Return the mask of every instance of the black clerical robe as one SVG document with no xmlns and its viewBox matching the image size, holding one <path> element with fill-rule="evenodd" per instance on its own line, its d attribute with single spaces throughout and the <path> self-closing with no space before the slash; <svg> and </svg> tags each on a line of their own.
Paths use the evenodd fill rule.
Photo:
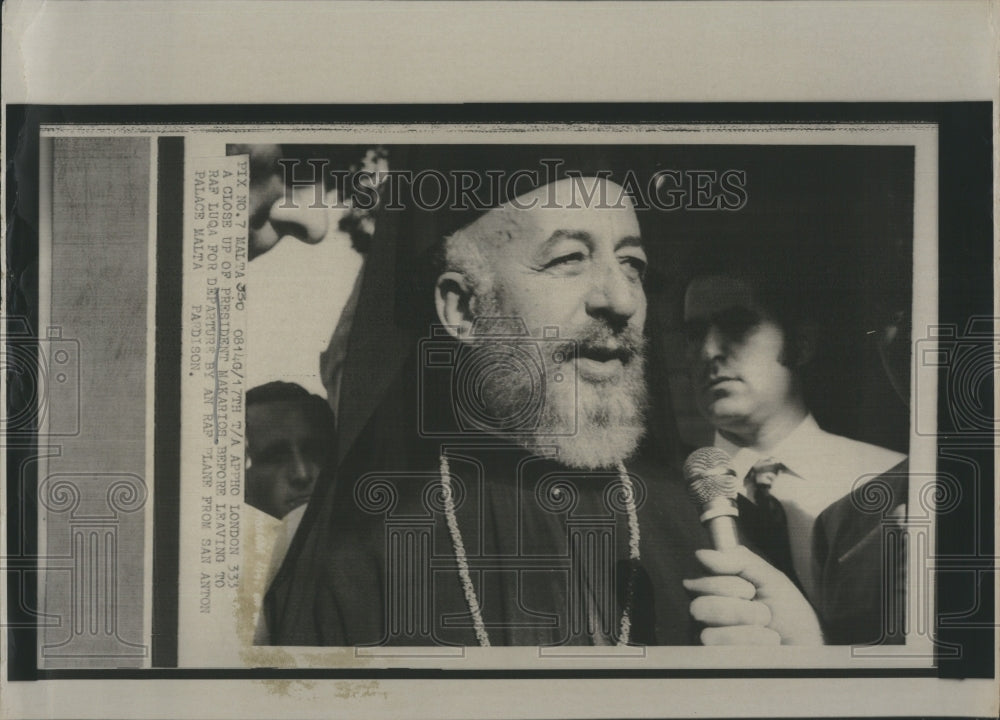
<svg viewBox="0 0 1000 720">
<path fill-rule="evenodd" d="M 471 583 L 491 645 L 614 644 L 620 640 L 622 613 L 628 610 L 632 644 L 695 644 L 698 630 L 688 614 L 689 599 L 680 579 L 702 575 L 692 552 L 705 544 L 705 536 L 675 476 L 633 464 L 629 470 L 638 504 L 640 560 L 629 558 L 630 527 L 618 472 L 579 472 L 507 444 L 494 448 L 454 448 L 447 450 L 457 523 L 468 564 Z M 346 502 L 314 516 L 268 594 L 268 617 L 272 643 L 286 645 L 474 645 L 478 642 L 458 566 L 454 538 L 447 523 L 438 468 L 417 472 L 372 472 L 355 485 L 353 508 Z"/>
<path fill-rule="evenodd" d="M 458 571 L 454 539 L 446 519 L 440 473 L 440 454 L 448 457 L 457 524 L 468 561 L 471 583 L 491 645 L 614 644 L 620 640 L 622 613 L 628 608 L 632 644 L 697 644 L 699 629 L 688 613 L 690 599 L 680 580 L 704 574 L 693 553 L 708 542 L 675 468 L 642 459 L 626 463 L 635 491 L 639 529 L 640 560 L 630 561 L 628 515 L 618 471 L 573 471 L 538 450 L 532 452 L 493 437 L 440 439 L 409 431 L 417 401 L 413 380 L 403 373 L 365 427 L 333 478 L 328 477 L 311 504 L 264 602 L 272 645 L 478 645 L 466 592 Z"/>
</svg>

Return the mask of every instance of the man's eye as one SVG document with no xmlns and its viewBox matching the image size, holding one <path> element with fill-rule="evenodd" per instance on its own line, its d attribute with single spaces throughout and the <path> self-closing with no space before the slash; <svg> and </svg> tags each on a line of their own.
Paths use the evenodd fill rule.
<svg viewBox="0 0 1000 720">
<path fill-rule="evenodd" d="M 290 450 L 284 448 L 267 448 L 256 454 L 252 459 L 254 463 L 265 465 L 276 465 L 283 464 L 288 461 L 291 456 Z"/>
<path fill-rule="evenodd" d="M 748 308 L 739 307 L 735 307 L 726 310 L 718 314 L 715 319 L 717 325 L 721 331 L 734 338 L 739 338 L 746 334 L 749 330 L 761 322 L 761 316 Z"/>
<path fill-rule="evenodd" d="M 692 343 L 699 343 L 703 341 L 708 331 L 709 324 L 704 321 L 692 320 L 684 323 L 683 330 L 686 340 Z"/>
<path fill-rule="evenodd" d="M 636 256 L 625 256 L 620 258 L 621 265 L 627 268 L 627 273 L 632 277 L 639 280 L 643 279 L 645 275 L 647 267 L 646 261 Z"/>
<path fill-rule="evenodd" d="M 568 254 L 559 256 L 549 261 L 545 266 L 547 268 L 556 268 L 562 266 L 571 266 L 582 262 L 587 258 L 584 252 L 575 252 Z"/>
</svg>

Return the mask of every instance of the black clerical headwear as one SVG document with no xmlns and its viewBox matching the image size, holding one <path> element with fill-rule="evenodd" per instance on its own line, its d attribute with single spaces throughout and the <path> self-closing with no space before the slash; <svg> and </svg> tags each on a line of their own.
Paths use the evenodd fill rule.
<svg viewBox="0 0 1000 720">
<path fill-rule="evenodd" d="M 653 165 L 645 158 L 646 150 L 635 146 L 471 144 L 444 145 L 388 146 L 389 174 L 378 190 L 365 196 L 376 202 L 374 239 L 366 262 L 355 320 L 350 336 L 340 396 L 339 419 L 340 459 L 346 454 L 406 357 L 413 353 L 418 339 L 429 335 L 430 326 L 437 323 L 433 305 L 433 292 L 443 240 L 490 210 L 551 183 L 571 177 L 603 177 L 621 185 L 641 208 L 649 188 Z M 596 202 L 618 203 L 622 199 L 617 195 L 605 197 L 580 198 L 580 204 Z M 647 213 L 639 212 L 640 225 Z"/>
</svg>

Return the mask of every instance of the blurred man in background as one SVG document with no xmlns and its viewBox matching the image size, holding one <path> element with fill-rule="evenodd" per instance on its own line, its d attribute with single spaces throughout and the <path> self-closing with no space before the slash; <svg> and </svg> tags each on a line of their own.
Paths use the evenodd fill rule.
<svg viewBox="0 0 1000 720">
<path fill-rule="evenodd" d="M 741 510 L 742 531 L 774 564 L 795 579 L 811 602 L 821 611 L 826 605 L 823 579 L 827 558 L 817 558 L 814 550 L 816 517 L 859 485 L 893 468 L 905 458 L 900 453 L 823 431 L 811 413 L 805 376 L 821 352 L 825 339 L 815 292 L 801 264 L 774 259 L 740 263 L 720 261 L 718 269 L 698 274 L 688 283 L 684 298 L 684 323 L 687 336 L 687 356 L 697 407 L 715 429 L 714 445 L 730 453 L 746 499 Z M 836 545 L 837 525 L 852 513 L 842 511 L 824 519 L 822 547 Z M 877 575 L 881 575 L 882 554 L 868 551 L 863 562 Z M 878 613 L 879 608 L 864 607 L 861 613 Z"/>
<path fill-rule="evenodd" d="M 245 500 L 250 505 L 276 518 L 280 519 L 309 501 L 327 453 L 334 441 L 333 415 L 326 402 L 295 384 L 275 381 L 252 389 L 247 394 L 247 462 Z"/>
</svg>

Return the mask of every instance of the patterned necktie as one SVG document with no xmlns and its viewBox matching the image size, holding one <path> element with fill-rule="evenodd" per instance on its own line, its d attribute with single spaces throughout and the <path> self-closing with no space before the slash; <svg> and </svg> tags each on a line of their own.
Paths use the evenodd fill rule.
<svg viewBox="0 0 1000 720">
<path fill-rule="evenodd" d="M 748 519 L 748 531 L 751 538 L 770 561 L 798 584 L 791 556 L 790 544 L 786 514 L 779 500 L 772 495 L 771 491 L 775 480 L 780 472 L 785 469 L 781 463 L 773 458 L 766 458 L 756 462 L 746 476 L 745 486 L 756 508 L 754 516 Z"/>
</svg>

